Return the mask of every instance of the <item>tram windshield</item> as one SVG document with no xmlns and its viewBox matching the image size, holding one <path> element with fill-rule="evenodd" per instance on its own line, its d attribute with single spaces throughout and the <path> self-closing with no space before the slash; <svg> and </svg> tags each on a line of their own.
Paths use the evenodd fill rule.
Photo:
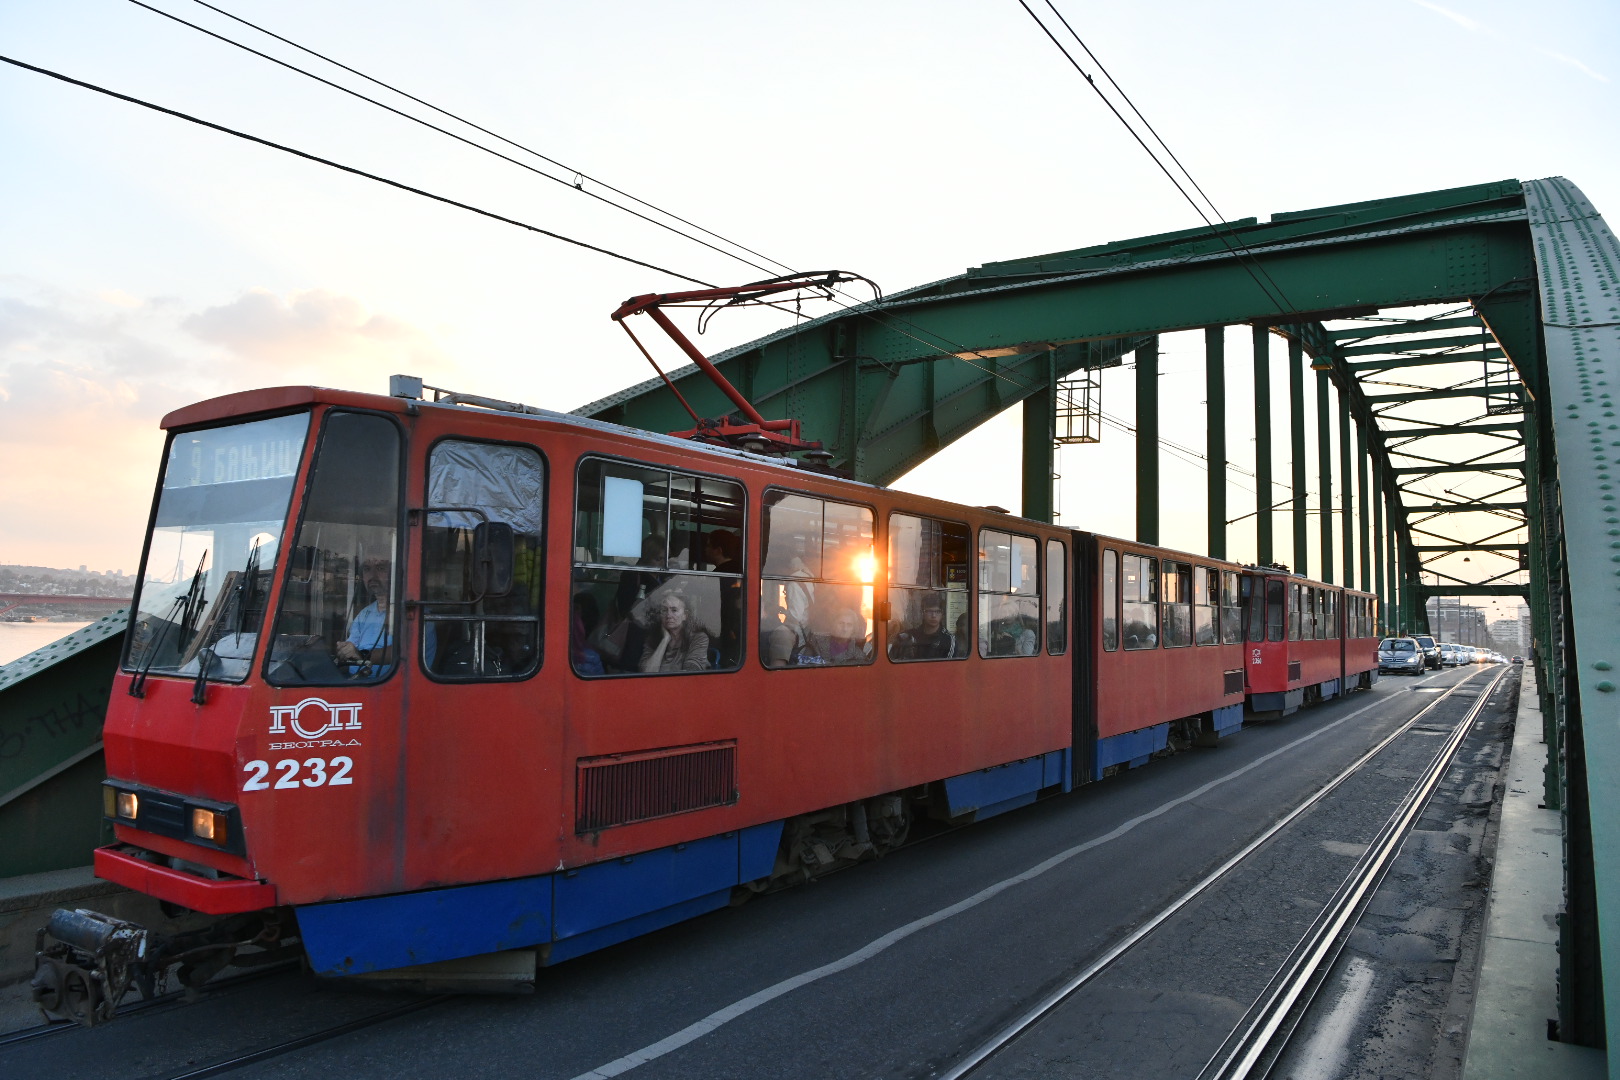
<svg viewBox="0 0 1620 1080">
<path fill-rule="evenodd" d="M 285 527 L 290 497 L 310 419 L 305 413 L 177 434 L 171 440 L 135 603 L 125 660 L 126 670 L 196 676 L 205 662 L 207 679 L 241 681 L 249 672 Z"/>
</svg>

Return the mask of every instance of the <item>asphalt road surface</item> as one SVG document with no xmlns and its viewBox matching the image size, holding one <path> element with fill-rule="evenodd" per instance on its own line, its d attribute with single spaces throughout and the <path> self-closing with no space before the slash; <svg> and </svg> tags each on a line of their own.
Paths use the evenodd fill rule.
<svg viewBox="0 0 1620 1080">
<path fill-rule="evenodd" d="M 453 997 L 229 1072 L 240 1077 L 534 1077 L 731 1078 L 922 1077 L 935 1076 L 1183 892 L 1453 684 L 1495 670 L 1472 668 L 1382 680 L 1375 689 L 1245 729 L 1215 748 L 1190 751 L 978 825 L 942 833 L 883 859 L 543 971 L 531 997 Z M 986 1062 L 982 1076 L 1194 1076 L 1431 758 L 1445 722 L 1421 723 L 1252 858 L 1075 995 L 1034 1032 Z M 408 996 L 331 989 L 291 972 L 204 995 L 201 1001 L 0 1049 L 0 1075 L 21 1078 L 170 1077 L 412 1003 Z M 1413 1060 L 1412 1047 L 1358 1045 L 1356 1061 Z M 1488 771 L 1500 730 L 1483 730 L 1464 752 Z M 1416 899 L 1376 912 L 1389 921 L 1430 910 Z M 1353 1031 L 1377 1019 L 1362 993 Z M 1463 778 L 1454 794 L 1478 796 Z"/>
</svg>

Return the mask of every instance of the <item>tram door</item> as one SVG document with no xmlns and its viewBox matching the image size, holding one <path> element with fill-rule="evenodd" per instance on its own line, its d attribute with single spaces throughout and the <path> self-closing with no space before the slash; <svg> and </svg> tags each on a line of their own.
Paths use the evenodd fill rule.
<svg viewBox="0 0 1620 1080">
<path fill-rule="evenodd" d="M 419 421 L 411 476 L 415 593 L 412 624 L 414 662 L 408 665 L 407 766 L 414 831 L 407 854 L 423 868 L 457 868 L 451 880 L 476 880 L 535 872 L 518 838 L 539 835 L 539 816 L 557 804 L 540 779 L 557 775 L 542 702 L 550 696 L 531 683 L 539 676 L 542 658 L 543 549 L 547 464 L 538 447 L 524 443 L 475 439 L 435 429 L 437 417 L 423 416 Z M 490 813 L 491 784 L 524 786 L 519 816 L 534 815 L 531 821 L 512 820 L 512 803 L 502 801 L 503 813 Z"/>
</svg>

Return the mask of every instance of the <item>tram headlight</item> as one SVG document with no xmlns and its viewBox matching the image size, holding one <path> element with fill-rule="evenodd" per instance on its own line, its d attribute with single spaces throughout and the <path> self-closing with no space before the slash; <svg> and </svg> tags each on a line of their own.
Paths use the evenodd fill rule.
<svg viewBox="0 0 1620 1080">
<path fill-rule="evenodd" d="M 227 815 L 221 812 L 204 808 L 192 808 L 191 813 L 191 832 L 194 837 L 224 847 L 227 837 Z"/>
<path fill-rule="evenodd" d="M 119 819 L 133 821 L 137 820 L 139 807 L 139 796 L 132 792 L 117 791 L 116 795 L 114 816 Z"/>
</svg>

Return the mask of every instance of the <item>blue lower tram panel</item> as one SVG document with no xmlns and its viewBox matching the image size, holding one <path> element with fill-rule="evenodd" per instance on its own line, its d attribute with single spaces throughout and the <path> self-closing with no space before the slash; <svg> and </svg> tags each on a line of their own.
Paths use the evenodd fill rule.
<svg viewBox="0 0 1620 1080">
<path fill-rule="evenodd" d="M 777 821 L 610 861 L 536 877 L 297 907 L 300 934 L 314 972 L 324 976 L 354 975 L 520 948 L 542 947 L 541 963 L 554 963 L 588 953 L 726 906 L 735 886 L 771 875 L 785 823 Z M 980 820 L 1033 802 L 1042 790 L 1072 788 L 1070 749 L 1064 749 L 947 779 L 943 784 L 953 817 L 969 814 Z"/>
<path fill-rule="evenodd" d="M 541 961 L 554 964 L 728 905 L 733 886 L 771 875 L 784 824 L 778 821 L 573 870 L 526 878 L 296 908 L 301 938 L 315 973 L 341 977 L 513 949 L 549 945 Z"/>
</svg>

